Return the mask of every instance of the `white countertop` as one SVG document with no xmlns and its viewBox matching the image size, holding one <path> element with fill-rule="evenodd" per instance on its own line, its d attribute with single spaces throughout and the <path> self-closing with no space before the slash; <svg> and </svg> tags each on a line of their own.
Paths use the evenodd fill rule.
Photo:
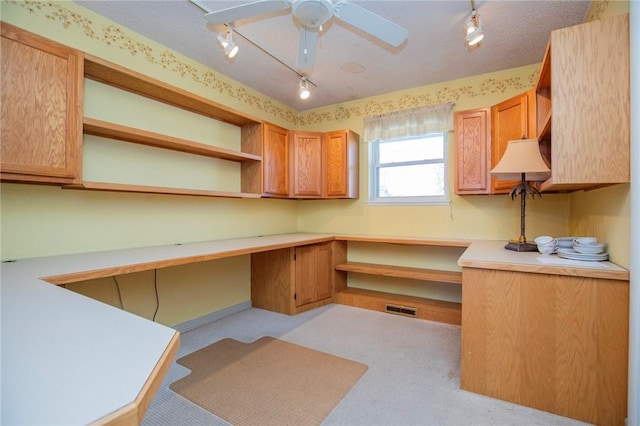
<svg viewBox="0 0 640 426">
<path fill-rule="evenodd" d="M 574 276 L 622 280 L 629 280 L 629 271 L 609 261 L 596 262 L 584 261 L 575 261 L 561 258 L 556 255 L 543 255 L 538 252 L 517 252 L 503 248 L 507 241 L 483 240 L 481 241 L 473 241 L 458 260 L 458 265 L 464 267 L 471 267 L 485 269 L 492 269 Z"/>
<path fill-rule="evenodd" d="M 88 270 L 91 277 L 104 276 L 244 254 L 333 238 L 316 234 L 289 234 L 271 236 L 77 254 L 18 260 L 1 264 L 1 323 L 2 401 L 1 424 L 30 424 L 88 424 L 124 407 L 135 400 L 177 332 L 170 328 L 43 281 L 42 277 L 62 276 L 83 278 Z"/>
</svg>

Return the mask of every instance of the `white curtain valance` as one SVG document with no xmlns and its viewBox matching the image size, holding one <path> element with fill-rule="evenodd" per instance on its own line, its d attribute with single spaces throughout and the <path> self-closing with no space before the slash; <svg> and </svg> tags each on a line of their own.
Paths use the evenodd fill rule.
<svg viewBox="0 0 640 426">
<path fill-rule="evenodd" d="M 441 104 L 428 106 L 404 110 L 381 115 L 365 117 L 364 122 L 364 140 L 367 142 L 380 139 L 391 139 L 405 137 L 411 137 L 425 135 L 431 133 L 447 132 L 453 130 L 454 125 L 453 114 L 453 103 L 445 103 Z"/>
</svg>

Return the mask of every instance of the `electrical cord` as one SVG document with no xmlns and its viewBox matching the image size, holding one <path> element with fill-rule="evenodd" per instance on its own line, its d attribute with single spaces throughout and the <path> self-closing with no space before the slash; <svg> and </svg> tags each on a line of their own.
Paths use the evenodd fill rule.
<svg viewBox="0 0 640 426">
<path fill-rule="evenodd" d="M 124 308 L 122 296 L 120 286 L 115 275 L 112 277 L 115 284 L 121 309 L 124 310 L 126 310 Z"/>
<path fill-rule="evenodd" d="M 154 286 L 156 301 L 156 308 L 152 319 L 155 323 L 157 312 L 158 314 L 159 306 L 159 297 L 158 290 L 157 273 L 157 269 L 154 269 Z"/>
</svg>

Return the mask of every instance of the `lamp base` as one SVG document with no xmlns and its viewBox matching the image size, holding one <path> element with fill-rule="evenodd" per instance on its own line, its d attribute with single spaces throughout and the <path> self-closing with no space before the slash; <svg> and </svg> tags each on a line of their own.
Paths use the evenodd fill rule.
<svg viewBox="0 0 640 426">
<path fill-rule="evenodd" d="M 537 251 L 537 245 L 533 243 L 521 243 L 517 241 L 510 241 L 505 245 L 504 249 L 520 252 L 530 252 Z"/>
</svg>

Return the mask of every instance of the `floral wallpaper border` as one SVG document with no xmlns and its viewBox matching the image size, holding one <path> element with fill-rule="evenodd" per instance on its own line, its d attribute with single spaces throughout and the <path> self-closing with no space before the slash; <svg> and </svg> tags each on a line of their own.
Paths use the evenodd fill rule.
<svg viewBox="0 0 640 426">
<path fill-rule="evenodd" d="M 437 89 L 427 86 L 390 98 L 354 101 L 344 105 L 301 112 L 286 108 L 275 103 L 268 98 L 254 95 L 243 86 L 234 84 L 220 78 L 216 72 L 203 66 L 197 67 L 182 59 L 171 50 L 156 51 L 150 46 L 137 40 L 125 29 L 113 24 L 100 27 L 91 20 L 63 6 L 63 2 L 32 0 L 10 0 L 11 3 L 21 6 L 33 14 L 44 14 L 45 18 L 58 22 L 65 29 L 72 27 L 81 29 L 87 38 L 100 42 L 110 47 L 127 51 L 133 56 L 140 55 L 150 63 L 172 71 L 184 79 L 188 78 L 200 85 L 225 94 L 229 97 L 267 114 L 298 126 L 313 124 L 386 113 L 399 110 L 447 102 L 455 102 L 464 97 L 472 98 L 492 93 L 503 93 L 509 90 L 527 90 L 535 85 L 538 71 L 534 71 L 525 80 L 518 77 L 501 79 L 489 78 L 474 86 L 466 85 L 458 87 L 448 85 Z M 607 8 L 605 4 L 602 8 L 594 8 L 593 14 L 597 15 Z"/>
</svg>

